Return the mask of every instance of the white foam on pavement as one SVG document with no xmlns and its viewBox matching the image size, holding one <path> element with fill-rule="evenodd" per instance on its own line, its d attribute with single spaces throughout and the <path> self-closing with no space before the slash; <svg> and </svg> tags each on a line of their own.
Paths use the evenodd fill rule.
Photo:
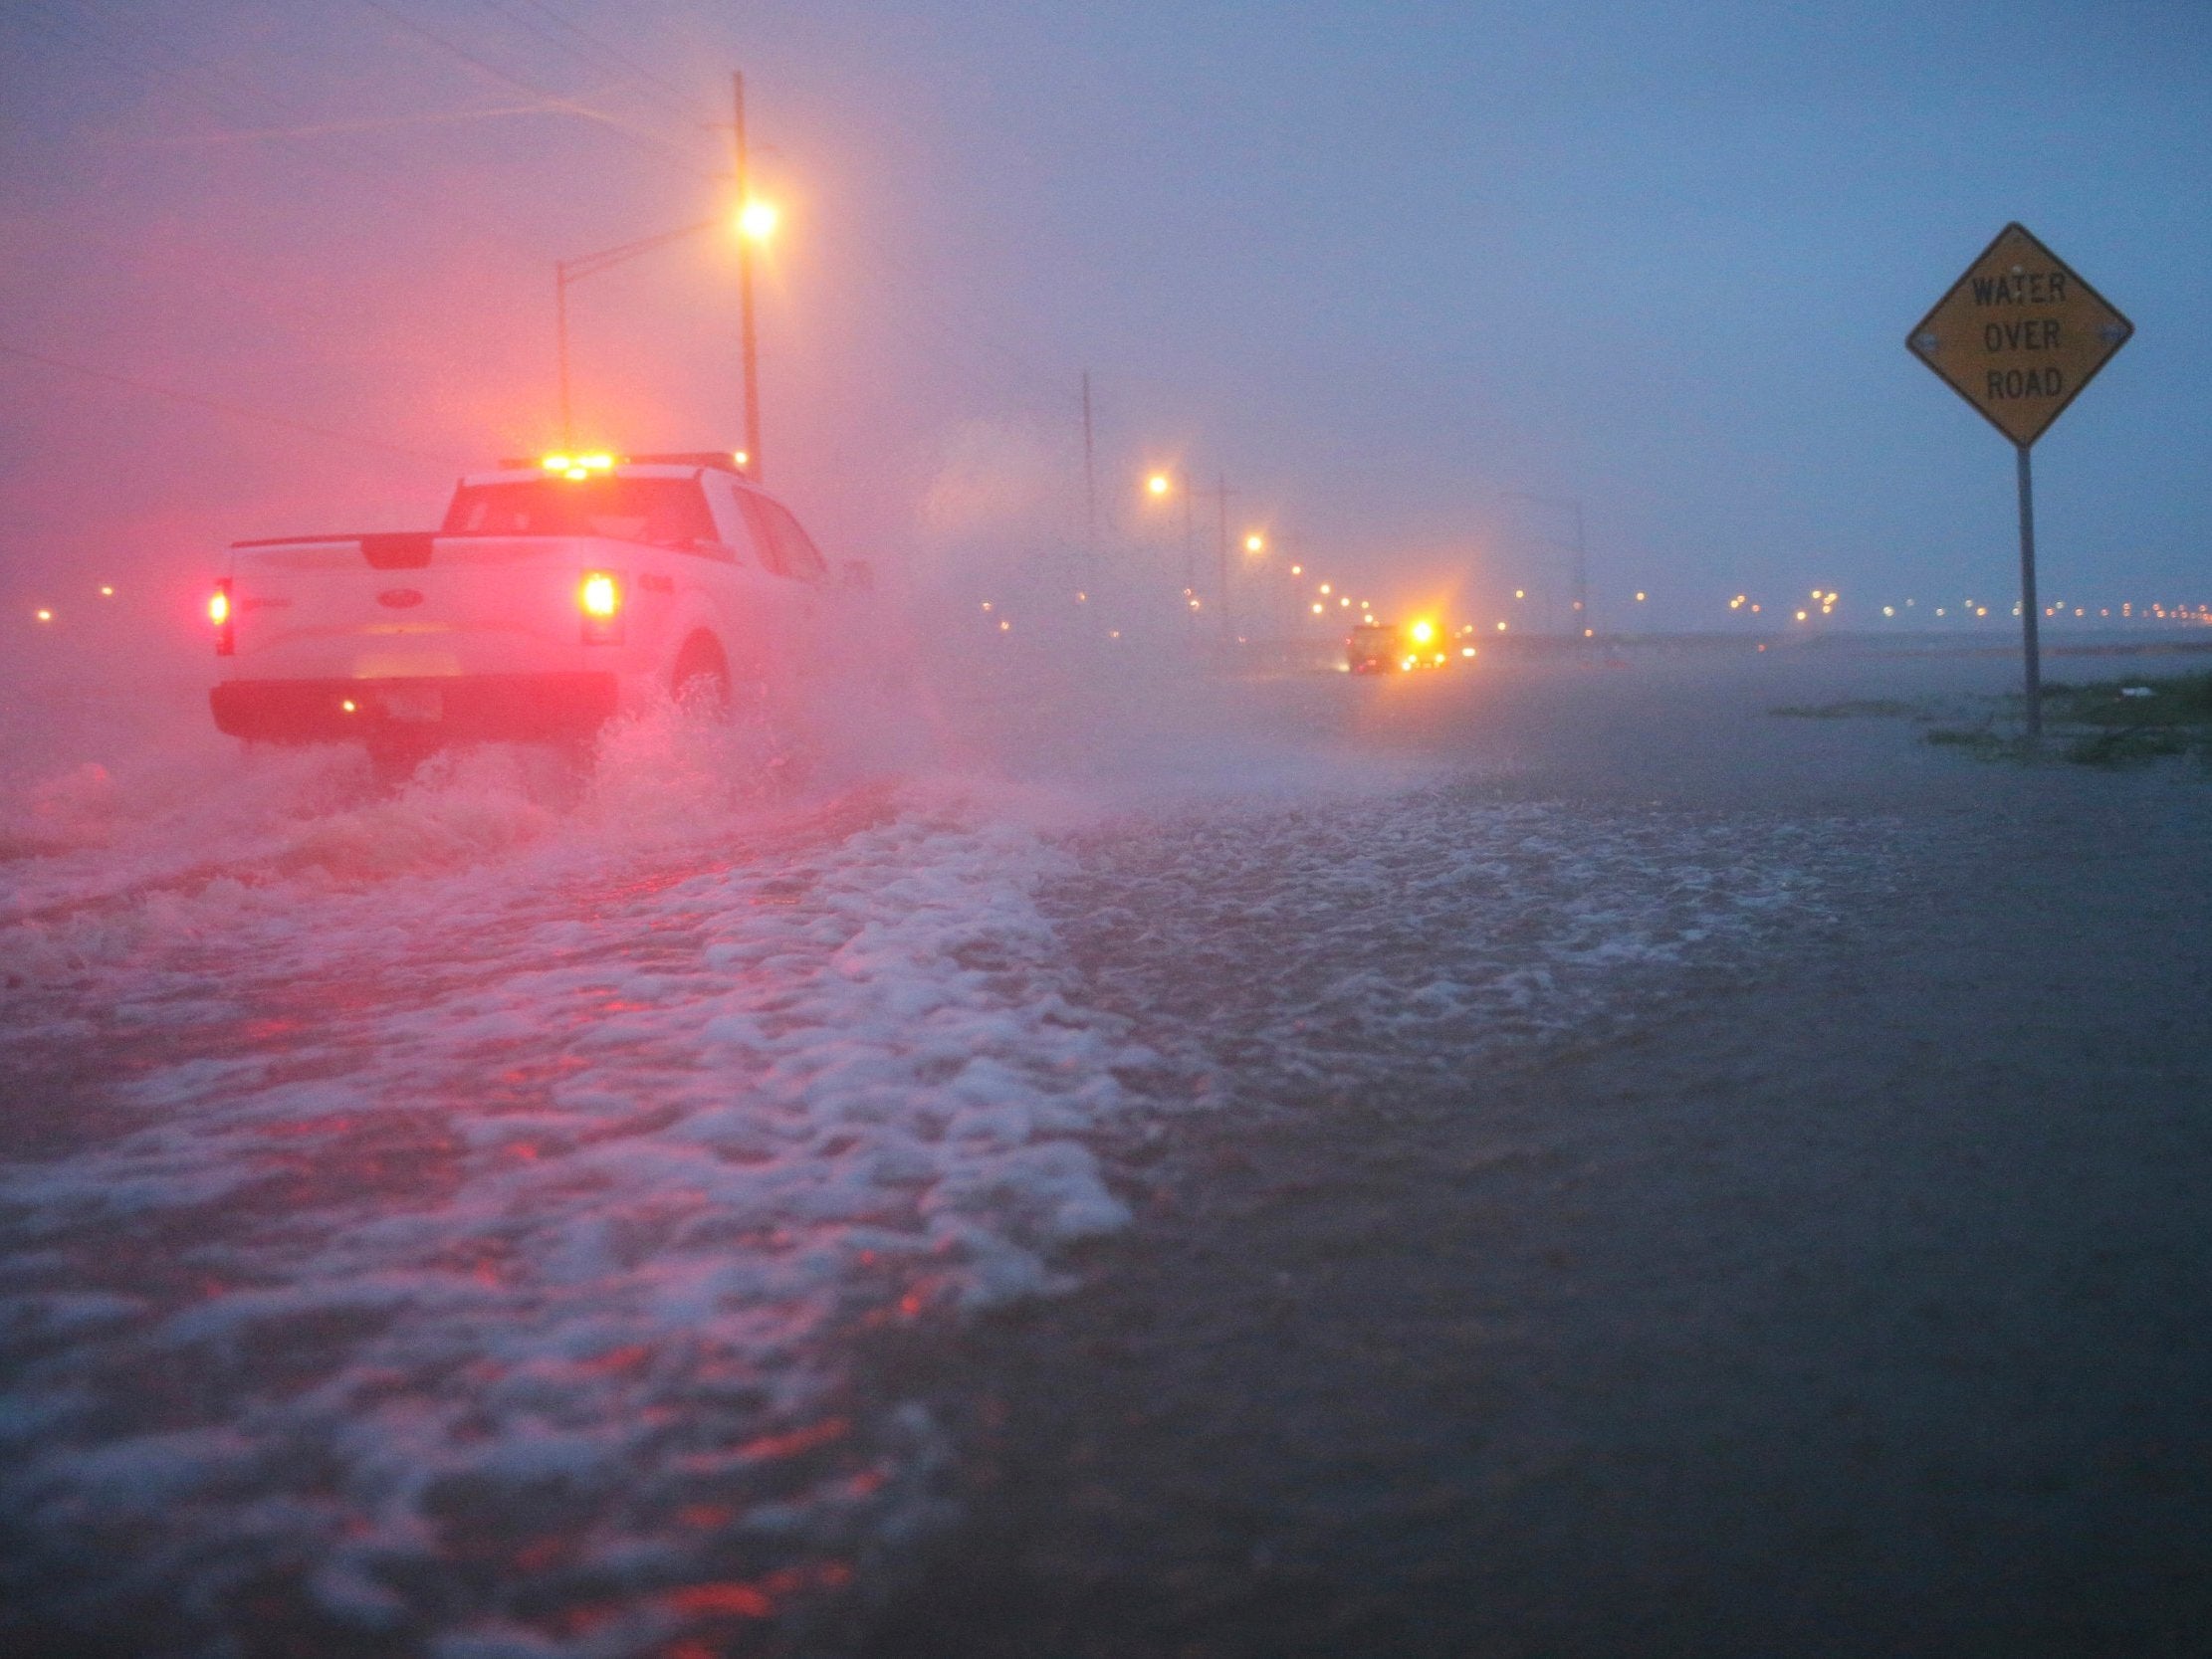
<svg viewBox="0 0 2212 1659">
<path fill-rule="evenodd" d="M 1068 971 L 1033 895 L 1064 864 L 1013 792 L 958 783 L 865 786 L 807 808 L 731 801 L 711 764 L 689 775 L 660 732 L 660 766 L 613 759 L 562 816 L 497 756 L 232 836 L 224 874 L 133 881 L 84 862 L 75 900 L 16 925 L 48 966 L 4 1011 L 15 1052 L 76 1057 L 39 1079 L 59 1148 L 0 1170 L 0 1347 L 15 1362 L 0 1402 L 0 1498 L 31 1544 L 13 1589 L 80 1620 L 143 1599 L 197 1610 L 209 1653 L 268 1582 L 296 1584 L 293 1617 L 379 1630 L 441 1650 L 624 1652 L 753 1623 L 845 1581 L 856 1554 L 927 1512 L 935 1430 L 910 1408 L 858 1420 L 844 1396 L 852 1348 L 870 1332 L 1049 1289 L 1054 1252 L 1126 1220 L 1081 1135 L 1123 1103 L 1118 1025 L 1070 1002 Z"/>
</svg>

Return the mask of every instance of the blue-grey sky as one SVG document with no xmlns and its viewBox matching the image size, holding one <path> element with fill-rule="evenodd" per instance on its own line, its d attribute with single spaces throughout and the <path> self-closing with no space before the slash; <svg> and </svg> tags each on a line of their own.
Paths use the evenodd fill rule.
<svg viewBox="0 0 2212 1659">
<path fill-rule="evenodd" d="M 552 263 L 702 218 L 723 204 L 728 71 L 747 71 L 760 184 L 786 208 L 762 299 L 767 478 L 836 549 L 905 559 L 932 538 L 1072 529 L 1078 374 L 1094 375 L 1102 489 L 1124 527 L 1143 528 L 1138 475 L 1159 461 L 1229 479 L 1236 514 L 1386 593 L 1552 578 L 1561 521 L 1506 491 L 1582 499 L 1603 615 L 1644 587 L 1657 622 L 1703 624 L 1745 589 L 1779 602 L 1821 582 L 1864 612 L 1892 596 L 2013 596 L 2012 459 L 2002 441 L 1902 349 L 1904 333 L 2006 220 L 2021 219 L 2133 318 L 2137 335 L 2037 448 L 2046 597 L 2212 601 L 2212 10 L 2191 0 L 1860 3 L 1308 4 L 710 4 L 690 0 L 23 0 L 1 13 L 0 345 L 393 445 L 413 456 L 310 436 L 0 353 L 0 597 L 17 610 L 100 570 L 175 596 L 180 617 L 232 536 L 427 522 L 456 469 L 553 438 Z M 574 296 L 578 402 L 614 448 L 707 447 L 736 441 L 734 257 L 704 237 L 579 284 Z"/>
</svg>

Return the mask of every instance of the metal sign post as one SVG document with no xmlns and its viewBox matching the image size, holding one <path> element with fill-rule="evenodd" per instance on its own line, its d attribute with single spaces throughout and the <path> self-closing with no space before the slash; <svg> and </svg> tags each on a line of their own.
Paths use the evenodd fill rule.
<svg viewBox="0 0 2212 1659">
<path fill-rule="evenodd" d="M 2021 580 L 2027 732 L 2032 741 L 2041 733 L 2040 615 L 2036 589 L 2031 447 L 2132 333 L 2132 324 L 2019 223 L 2006 226 L 1906 338 L 1907 347 L 2008 438 L 2016 448 L 2022 576 Z"/>
<path fill-rule="evenodd" d="M 2041 741 L 2040 609 L 2036 589 L 2031 444 L 2023 443 L 2016 446 L 2024 657 L 2024 686 L 2026 701 L 2026 730 L 2031 743 Z"/>
</svg>

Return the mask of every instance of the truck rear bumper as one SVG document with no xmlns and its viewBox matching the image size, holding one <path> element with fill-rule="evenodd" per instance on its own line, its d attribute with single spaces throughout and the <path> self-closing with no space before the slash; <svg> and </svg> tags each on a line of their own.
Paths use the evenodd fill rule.
<svg viewBox="0 0 2212 1659">
<path fill-rule="evenodd" d="M 617 678 L 607 671 L 405 678 L 239 681 L 220 683 L 209 693 L 215 725 L 225 733 L 250 739 L 284 742 L 358 739 L 423 743 L 476 740 L 553 740 L 589 735 L 616 711 Z"/>
</svg>

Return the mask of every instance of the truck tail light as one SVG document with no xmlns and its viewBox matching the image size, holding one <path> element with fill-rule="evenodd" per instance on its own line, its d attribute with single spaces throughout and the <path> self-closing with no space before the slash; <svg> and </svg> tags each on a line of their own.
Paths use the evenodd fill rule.
<svg viewBox="0 0 2212 1659">
<path fill-rule="evenodd" d="M 611 572 L 591 571 L 584 574 L 578 587 L 578 603 L 582 621 L 581 639 L 584 644 L 618 644 L 623 637 L 622 620 L 623 594 L 619 578 Z"/>
<path fill-rule="evenodd" d="M 235 655 L 235 637 L 231 578 L 225 577 L 217 581 L 208 601 L 207 612 L 214 629 L 214 649 L 216 655 L 226 657 Z"/>
</svg>

